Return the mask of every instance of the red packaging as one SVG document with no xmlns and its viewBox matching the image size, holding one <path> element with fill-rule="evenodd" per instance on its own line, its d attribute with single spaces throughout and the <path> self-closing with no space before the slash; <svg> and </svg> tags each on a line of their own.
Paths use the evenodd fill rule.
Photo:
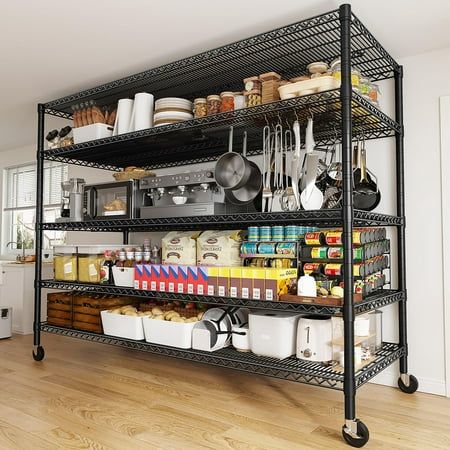
<svg viewBox="0 0 450 450">
<path fill-rule="evenodd" d="M 177 291 L 178 283 L 178 274 L 179 272 L 178 265 L 169 265 L 168 268 L 169 268 L 168 275 L 168 284 L 166 287 L 168 290 L 168 292 L 174 293 Z"/>
<path fill-rule="evenodd" d="M 137 289 L 143 289 L 142 285 L 143 281 L 143 265 L 137 265 L 135 266 L 134 279 L 134 288 Z"/>
<path fill-rule="evenodd" d="M 198 276 L 198 270 L 197 266 L 188 266 L 188 272 L 187 289 L 187 293 L 189 294 L 193 294 L 197 292 Z"/>
<path fill-rule="evenodd" d="M 160 268 L 159 289 L 160 292 L 166 292 L 168 291 L 169 277 L 169 266 L 167 265 L 161 265 Z"/>
<path fill-rule="evenodd" d="M 150 282 L 151 280 L 150 286 L 150 290 L 153 291 L 159 291 L 159 285 L 161 274 L 161 265 L 155 264 L 151 266 L 151 275 Z"/>
<path fill-rule="evenodd" d="M 179 265 L 178 268 L 178 280 L 176 288 L 176 292 L 179 293 L 186 293 L 187 291 L 188 277 L 188 267 L 183 265 Z"/>
<path fill-rule="evenodd" d="M 198 280 L 196 293 L 199 295 L 207 295 L 208 289 L 208 271 L 209 267 L 198 267 L 197 273 L 198 275 Z"/>
<path fill-rule="evenodd" d="M 152 270 L 152 266 L 148 264 L 144 264 L 143 267 L 143 272 L 142 277 L 141 288 L 144 290 L 156 290 L 156 288 L 154 289 L 151 288 Z"/>
</svg>

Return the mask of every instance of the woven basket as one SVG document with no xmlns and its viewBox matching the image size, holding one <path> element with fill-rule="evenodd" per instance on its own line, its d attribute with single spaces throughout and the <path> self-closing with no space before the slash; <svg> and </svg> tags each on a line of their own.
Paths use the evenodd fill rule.
<svg viewBox="0 0 450 450">
<path fill-rule="evenodd" d="M 151 177 L 155 176 L 155 173 L 146 170 L 144 171 L 139 171 L 121 172 L 117 172 L 113 174 L 114 179 L 117 181 L 121 181 L 138 180 L 147 177 Z"/>
</svg>

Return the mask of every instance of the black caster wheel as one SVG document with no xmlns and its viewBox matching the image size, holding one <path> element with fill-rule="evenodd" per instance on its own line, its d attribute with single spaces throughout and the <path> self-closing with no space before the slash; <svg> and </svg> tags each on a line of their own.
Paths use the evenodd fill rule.
<svg viewBox="0 0 450 450">
<path fill-rule="evenodd" d="M 409 379 L 409 385 L 405 384 L 402 378 L 403 377 L 399 377 L 398 382 L 398 386 L 402 392 L 409 394 L 415 393 L 417 391 L 418 387 L 418 381 L 416 377 L 412 375 L 408 375 Z"/>
<path fill-rule="evenodd" d="M 358 419 L 354 420 L 357 424 L 357 435 L 351 433 L 345 424 L 342 429 L 342 434 L 344 439 L 349 445 L 353 447 L 360 448 L 364 446 L 368 442 L 369 438 L 369 431 L 365 424 Z"/>
<path fill-rule="evenodd" d="M 36 361 L 41 361 L 43 360 L 45 356 L 45 352 L 43 347 L 42 346 L 38 346 L 36 350 L 37 350 L 36 352 L 34 351 L 32 352 L 33 356 L 33 359 Z"/>
</svg>

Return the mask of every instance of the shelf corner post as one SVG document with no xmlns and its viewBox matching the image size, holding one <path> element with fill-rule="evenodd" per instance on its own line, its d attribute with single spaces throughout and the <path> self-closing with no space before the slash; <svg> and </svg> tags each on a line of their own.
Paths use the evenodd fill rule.
<svg viewBox="0 0 450 450">
<path fill-rule="evenodd" d="M 353 209 L 352 148 L 352 96 L 351 73 L 351 23 L 352 19 L 351 8 L 350 4 L 344 4 L 339 7 L 340 31 L 341 69 L 341 88 L 342 118 L 341 128 L 342 136 L 343 204 L 342 214 L 344 258 L 344 304 L 343 308 L 344 330 L 344 362 L 345 366 L 344 378 L 345 414 L 346 423 L 354 421 L 356 417 L 355 405 L 356 391 L 356 385 L 354 361 L 354 324 L 355 316 L 353 302 L 353 223 L 354 213 Z"/>
<path fill-rule="evenodd" d="M 405 214 L 405 198 L 404 185 L 405 181 L 404 172 L 404 134 L 403 111 L 403 66 L 399 65 L 394 72 L 395 92 L 395 118 L 401 130 L 395 133 L 396 153 L 396 187 L 397 215 L 403 218 L 403 222 L 397 229 L 398 274 L 398 289 L 404 292 L 404 296 L 399 303 L 399 344 L 407 350 L 407 310 L 406 303 L 407 299 L 406 288 L 406 247 L 405 224 L 404 218 Z M 408 374 L 408 369 L 407 356 L 408 352 L 406 351 L 404 356 L 400 357 L 400 374 Z"/>
<path fill-rule="evenodd" d="M 36 206 L 35 229 L 35 250 L 36 254 L 35 269 L 34 292 L 34 320 L 33 324 L 34 338 L 34 346 L 40 346 L 40 333 L 41 311 L 41 288 L 40 283 L 42 276 L 42 246 L 43 232 L 42 228 L 43 216 L 43 189 L 44 155 L 43 156 L 44 146 L 45 116 L 45 106 L 39 102 L 37 109 L 38 115 L 37 154 L 36 155 L 37 164 L 36 171 Z"/>
</svg>

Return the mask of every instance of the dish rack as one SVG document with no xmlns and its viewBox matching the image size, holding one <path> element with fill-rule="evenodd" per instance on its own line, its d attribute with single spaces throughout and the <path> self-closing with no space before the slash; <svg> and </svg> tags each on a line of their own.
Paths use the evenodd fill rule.
<svg viewBox="0 0 450 450">
<path fill-rule="evenodd" d="M 408 373 L 406 310 L 403 91 L 403 69 L 390 55 L 352 12 L 350 5 L 344 4 L 337 9 L 269 32 L 87 90 L 38 105 L 37 199 L 36 216 L 36 270 L 34 336 L 34 360 L 41 361 L 45 354 L 41 339 L 41 331 L 234 369 L 343 391 L 345 400 L 345 421 L 342 432 L 346 443 L 359 448 L 368 441 L 368 429 L 356 416 L 356 390 L 395 361 L 400 360 L 399 388 L 404 392 L 414 393 L 418 386 L 416 378 Z M 352 226 L 391 226 L 397 230 L 397 246 L 396 288 L 378 290 L 355 303 L 353 291 L 353 252 L 344 252 L 344 305 L 268 301 L 199 295 L 138 291 L 128 287 L 87 284 L 42 279 L 43 232 L 47 230 L 123 232 L 123 244 L 129 243 L 129 233 L 141 231 L 163 231 L 185 229 L 225 229 L 245 227 L 250 223 L 261 225 L 297 224 L 320 227 L 342 227 L 344 232 L 343 249 L 352 248 Z M 117 219 L 70 223 L 43 223 L 43 183 L 44 161 L 56 161 L 118 172 L 129 166 L 138 166 L 149 170 L 215 161 L 225 151 L 229 125 L 246 130 L 248 135 L 248 156 L 261 154 L 261 130 L 264 125 L 280 119 L 305 123 L 312 113 L 316 124 L 315 140 L 318 145 L 332 145 L 335 141 L 337 132 L 342 145 L 344 208 L 310 211 L 230 214 L 226 215 L 148 219 Z M 173 348 L 85 331 L 74 330 L 40 321 L 42 288 L 132 296 L 144 300 L 159 299 L 261 309 L 323 315 L 344 315 L 345 369 L 343 373 L 321 364 L 302 361 L 292 357 L 282 360 L 224 349 L 213 353 Z M 213 92 L 242 90 L 242 79 L 275 70 L 286 80 L 307 74 L 307 63 L 323 60 L 325 54 L 328 62 L 341 57 L 341 87 L 241 109 L 49 150 L 44 149 L 45 116 L 50 115 L 71 120 L 73 103 L 93 99 L 100 105 L 107 105 L 144 87 L 157 98 L 173 95 L 191 99 Z M 395 137 L 397 213 L 393 215 L 355 210 L 352 203 L 352 140 L 361 135 L 368 139 Z M 356 315 L 395 303 L 399 304 L 399 343 L 383 343 L 370 364 L 358 370 L 354 366 L 354 323 Z M 393 78 L 395 86 L 395 118 L 391 118 L 351 89 L 351 63 L 373 81 Z"/>
</svg>

